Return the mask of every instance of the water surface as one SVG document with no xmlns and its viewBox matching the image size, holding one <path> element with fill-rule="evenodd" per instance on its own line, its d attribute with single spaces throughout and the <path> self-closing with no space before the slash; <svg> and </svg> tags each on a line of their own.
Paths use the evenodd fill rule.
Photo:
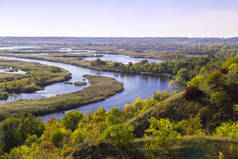
<svg viewBox="0 0 238 159">
<path fill-rule="evenodd" d="M 147 59 L 149 63 L 154 62 L 158 63 L 163 62 L 163 60 L 151 58 L 137 58 L 129 57 L 128 55 L 112 54 L 94 54 L 97 55 L 104 55 L 100 57 L 87 57 L 82 59 L 90 61 L 94 61 L 98 58 L 105 61 L 110 61 L 117 62 L 125 64 L 128 64 L 129 62 L 136 63 L 146 59 Z"/>
<path fill-rule="evenodd" d="M 4 47 L 0 47 L 0 50 L 19 50 L 26 49 L 30 49 L 39 48 L 35 46 L 2 46 Z"/>
<path fill-rule="evenodd" d="M 119 73 L 99 71 L 94 70 L 80 67 L 72 65 L 55 62 L 50 62 L 42 60 L 37 60 L 24 58 L 6 57 L 0 57 L 1 58 L 31 62 L 40 62 L 38 63 L 64 68 L 72 73 L 72 77 L 71 82 L 82 81 L 84 79 L 83 75 L 85 74 L 105 76 L 112 77 L 119 81 L 123 82 L 124 86 L 124 91 L 108 98 L 102 101 L 95 103 L 89 104 L 73 110 L 78 110 L 84 113 L 97 110 L 100 107 L 104 106 L 108 110 L 115 107 L 123 108 L 125 104 L 132 103 L 136 98 L 140 97 L 141 99 L 145 99 L 151 97 L 155 91 L 162 91 L 166 89 L 170 80 L 165 78 L 148 76 L 135 75 Z M 24 93 L 20 94 L 16 96 L 12 96 L 6 101 L 1 101 L 1 103 L 15 100 L 24 99 L 28 99 L 43 98 L 59 94 L 63 94 L 77 91 L 89 86 L 89 84 L 84 86 L 76 86 L 72 85 L 64 84 L 64 82 L 59 82 L 46 87 L 43 91 L 28 94 Z M 63 114 L 61 111 L 60 113 L 53 113 L 48 115 L 42 116 L 44 122 L 53 116 L 61 118 Z"/>
</svg>

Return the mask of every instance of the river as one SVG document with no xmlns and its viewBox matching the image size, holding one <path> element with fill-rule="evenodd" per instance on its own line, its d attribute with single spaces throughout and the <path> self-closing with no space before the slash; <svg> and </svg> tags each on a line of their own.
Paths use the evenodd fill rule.
<svg viewBox="0 0 238 159">
<path fill-rule="evenodd" d="M 41 60 L 30 59 L 24 58 L 6 57 L 0 56 L 0 58 L 30 62 L 37 62 L 43 64 L 60 67 L 71 72 L 72 76 L 71 82 L 81 81 L 85 78 L 82 76 L 85 74 L 105 76 L 112 77 L 121 82 L 123 82 L 124 86 L 124 91 L 108 98 L 102 101 L 95 103 L 89 104 L 73 110 L 78 110 L 83 112 L 84 114 L 88 112 L 98 110 L 96 109 L 103 106 L 108 110 L 114 107 L 118 107 L 122 109 L 126 103 L 127 104 L 132 103 L 136 98 L 140 97 L 141 99 L 145 99 L 151 97 L 155 91 L 162 91 L 166 89 L 170 80 L 165 78 L 151 76 L 147 76 L 127 74 L 110 72 L 98 71 L 86 68 L 84 68 L 68 64 L 65 64 L 56 62 L 52 62 Z M 90 84 L 83 86 L 77 86 L 66 84 L 63 82 L 59 82 L 45 87 L 43 91 L 39 91 L 34 93 L 22 93 L 18 95 L 11 96 L 5 101 L 0 101 L 1 103 L 8 102 L 21 99 L 30 99 L 43 98 L 59 94 L 63 94 L 78 91 L 84 88 L 89 86 Z M 42 117 L 44 121 L 49 119 L 53 116 L 60 118 L 64 115 L 61 111 L 57 113 L 54 113 L 43 116 Z"/>
</svg>

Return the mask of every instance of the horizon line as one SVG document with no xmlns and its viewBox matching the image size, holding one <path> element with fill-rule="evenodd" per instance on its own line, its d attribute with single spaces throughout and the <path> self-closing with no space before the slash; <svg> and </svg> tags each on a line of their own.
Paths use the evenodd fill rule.
<svg viewBox="0 0 238 159">
<path fill-rule="evenodd" d="M 0 38 L 9 38 L 13 37 L 18 38 L 192 38 L 190 39 L 195 38 L 212 38 L 225 39 L 238 38 L 238 36 L 221 37 L 217 36 L 193 36 L 195 37 L 191 36 L 55 36 L 51 35 L 49 36 L 0 36 Z"/>
</svg>

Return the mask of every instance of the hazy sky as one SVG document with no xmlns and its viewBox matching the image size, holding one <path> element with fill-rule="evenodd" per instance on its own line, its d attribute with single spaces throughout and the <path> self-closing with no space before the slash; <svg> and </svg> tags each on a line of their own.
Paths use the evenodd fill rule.
<svg viewBox="0 0 238 159">
<path fill-rule="evenodd" d="M 0 36 L 87 36 L 121 37 L 130 36 L 137 37 L 156 36 L 177 36 L 200 37 L 230 37 L 238 36 L 238 0 L 0 0 Z"/>
</svg>

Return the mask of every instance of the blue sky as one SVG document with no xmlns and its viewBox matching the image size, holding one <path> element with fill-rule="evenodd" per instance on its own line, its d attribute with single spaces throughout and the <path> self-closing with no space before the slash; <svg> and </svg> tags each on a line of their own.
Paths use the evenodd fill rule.
<svg viewBox="0 0 238 159">
<path fill-rule="evenodd" d="M 114 37 L 162 37 L 170 36 L 204 37 L 231 37 L 238 36 L 238 0 L 0 0 L 0 36 L 63 36 Z"/>
</svg>

